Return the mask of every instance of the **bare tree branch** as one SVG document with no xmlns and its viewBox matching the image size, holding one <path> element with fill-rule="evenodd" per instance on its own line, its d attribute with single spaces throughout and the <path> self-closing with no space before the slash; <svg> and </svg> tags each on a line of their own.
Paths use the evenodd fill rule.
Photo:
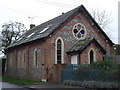
<svg viewBox="0 0 120 90">
<path fill-rule="evenodd" d="M 109 26 L 110 23 L 112 22 L 111 15 L 110 13 L 104 10 L 95 9 L 91 11 L 91 13 L 93 17 L 98 24 L 98 26 L 99 24 L 101 28 L 105 30 L 108 29 L 110 29 Z M 107 30 L 106 32 L 109 37 L 111 37 L 111 35 L 110 31 L 108 32 Z"/>
<path fill-rule="evenodd" d="M 112 22 L 111 18 L 111 14 L 109 13 L 106 12 L 108 11 L 102 10 L 101 11 L 98 9 L 94 9 L 94 11 L 93 9 L 91 13 L 93 17 L 96 21 L 101 27 L 101 28 L 106 29 L 111 22 Z"/>
</svg>

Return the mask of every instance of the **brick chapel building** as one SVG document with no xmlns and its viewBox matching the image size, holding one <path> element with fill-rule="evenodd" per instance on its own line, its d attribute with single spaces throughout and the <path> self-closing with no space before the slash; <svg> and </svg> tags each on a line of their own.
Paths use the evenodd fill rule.
<svg viewBox="0 0 120 90">
<path fill-rule="evenodd" d="M 55 72 L 54 70 L 63 69 L 64 69 L 65 65 L 68 64 L 91 64 L 91 63 L 99 60 L 103 60 L 104 55 L 105 56 L 110 56 L 110 50 L 113 44 L 113 43 L 101 28 L 92 17 L 88 11 L 87 11 L 83 5 L 82 5 L 78 7 L 61 15 L 50 20 L 44 23 L 39 25 L 32 28 L 24 34 L 16 41 L 7 48 L 6 47 L 7 59 L 7 69 L 6 74 L 10 76 L 19 78 L 35 80 L 42 80 L 55 79 L 55 73 L 58 78 L 60 74 Z M 57 65 L 64 65 L 56 69 Z"/>
</svg>

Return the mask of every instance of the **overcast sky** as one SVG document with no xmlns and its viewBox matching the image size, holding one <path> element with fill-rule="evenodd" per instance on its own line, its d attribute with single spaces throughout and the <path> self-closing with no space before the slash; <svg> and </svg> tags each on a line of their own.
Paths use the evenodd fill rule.
<svg viewBox="0 0 120 90">
<path fill-rule="evenodd" d="M 118 1 L 120 0 L 0 0 L 0 27 L 5 23 L 11 21 L 15 21 L 23 23 L 27 28 L 28 30 L 30 24 L 33 23 L 37 25 L 42 23 L 46 21 L 62 14 L 62 12 L 66 12 L 79 6 L 80 6 L 82 3 L 89 12 L 96 8 L 101 10 L 105 10 L 110 13 L 111 13 L 112 22 L 109 26 L 110 29 L 109 30 L 112 35 L 111 38 L 114 43 L 117 43 L 118 41 L 118 22 Z M 0 29 L 1 31 L 1 27 Z M 29 17 L 31 18 L 28 18 Z"/>
</svg>

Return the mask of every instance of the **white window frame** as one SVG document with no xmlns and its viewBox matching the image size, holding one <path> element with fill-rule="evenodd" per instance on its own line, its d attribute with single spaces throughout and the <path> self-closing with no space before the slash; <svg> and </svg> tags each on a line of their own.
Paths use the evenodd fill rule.
<svg viewBox="0 0 120 90">
<path fill-rule="evenodd" d="M 85 39 L 87 35 L 87 31 L 85 26 L 81 23 L 76 23 L 73 27 L 72 31 L 73 35 L 77 40 L 81 40 Z M 83 37 L 80 38 L 76 37 L 74 32 L 75 26 L 79 25 L 79 24 L 84 27 L 84 29 L 85 33 Z M 79 32 L 82 30 L 81 28 Z"/>
<path fill-rule="evenodd" d="M 94 48 L 90 48 L 90 50 L 88 52 L 88 59 L 89 61 L 88 61 L 90 65 L 90 52 L 92 50 L 94 54 L 94 61 L 93 62 L 97 61 L 96 60 L 96 52 Z"/>
<path fill-rule="evenodd" d="M 61 64 L 65 63 L 64 62 L 64 42 L 62 38 L 60 37 L 58 37 L 55 42 L 55 64 L 59 64 L 57 62 L 57 41 L 60 39 L 61 40 L 62 48 L 61 60 Z"/>
</svg>

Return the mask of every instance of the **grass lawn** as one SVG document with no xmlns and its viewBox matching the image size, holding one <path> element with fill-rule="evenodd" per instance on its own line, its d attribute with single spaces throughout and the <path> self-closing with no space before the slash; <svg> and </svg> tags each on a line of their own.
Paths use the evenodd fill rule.
<svg viewBox="0 0 120 90">
<path fill-rule="evenodd" d="M 26 80 L 19 79 L 15 78 L 7 77 L 3 76 L 2 79 L 2 81 L 4 81 L 17 84 L 26 84 L 27 85 L 39 83 L 44 83 L 46 82 L 38 81 Z"/>
</svg>

